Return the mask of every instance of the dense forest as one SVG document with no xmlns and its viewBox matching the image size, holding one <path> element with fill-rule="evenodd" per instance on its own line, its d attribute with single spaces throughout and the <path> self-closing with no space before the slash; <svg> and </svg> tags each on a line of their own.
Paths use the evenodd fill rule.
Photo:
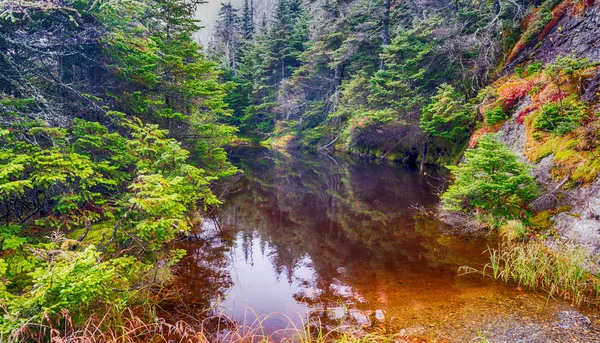
<svg viewBox="0 0 600 343">
<path fill-rule="evenodd" d="M 600 7 L 592 0 L 275 0 L 270 13 L 256 15 L 254 0 L 245 0 L 241 8 L 222 2 L 210 43 L 203 47 L 193 39 L 202 24 L 193 19 L 203 0 L 0 0 L 0 298 L 0 341 L 51 341 L 52 337 L 79 342 L 78 333 L 106 342 L 110 340 L 97 332 L 110 332 L 112 341 L 151 341 L 163 329 L 155 314 L 164 290 L 172 278 L 171 267 L 186 254 L 169 244 L 201 228 L 202 221 L 223 203 L 215 189 L 241 173 L 228 159 L 226 146 L 260 144 L 283 154 L 296 150 L 356 155 L 364 159 L 400 162 L 425 174 L 447 167 L 453 175 L 435 215 L 464 231 L 499 232 L 503 238 L 497 250 L 491 250 L 493 277 L 550 293 L 576 304 L 596 304 L 600 282 L 596 274 L 600 241 L 600 158 L 598 95 L 600 91 Z M 203 342 L 210 339 L 197 336 L 194 341 Z"/>
</svg>

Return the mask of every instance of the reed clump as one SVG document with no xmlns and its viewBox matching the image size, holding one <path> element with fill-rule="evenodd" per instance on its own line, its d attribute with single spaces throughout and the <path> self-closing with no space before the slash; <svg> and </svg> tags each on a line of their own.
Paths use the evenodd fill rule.
<svg viewBox="0 0 600 343">
<path fill-rule="evenodd" d="M 576 305 L 587 304 L 597 304 L 600 296 L 600 276 L 592 271 L 597 262 L 589 256 L 584 248 L 564 244 L 550 248 L 544 242 L 536 240 L 525 243 L 504 242 L 496 249 L 489 249 L 490 255 L 490 262 L 486 267 L 485 274 L 489 268 L 493 277 L 508 282 L 515 282 L 519 285 L 535 290 L 542 290 L 546 292 L 552 297 L 557 297 L 569 300 Z"/>
</svg>

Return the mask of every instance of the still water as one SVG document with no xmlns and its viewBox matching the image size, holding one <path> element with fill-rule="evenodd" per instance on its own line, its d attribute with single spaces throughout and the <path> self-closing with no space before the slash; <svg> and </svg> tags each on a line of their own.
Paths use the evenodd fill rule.
<svg viewBox="0 0 600 343">
<path fill-rule="evenodd" d="M 496 282 L 479 274 L 460 275 L 458 267 L 466 265 L 480 269 L 488 262 L 487 246 L 494 243 L 490 239 L 458 236 L 433 217 L 422 212 L 440 204 L 438 194 L 444 187 L 444 178 L 432 173 L 423 177 L 417 171 L 400 166 L 321 154 L 293 156 L 279 156 L 259 148 L 235 148 L 230 153 L 231 159 L 244 173 L 239 180 L 222 186 L 225 201 L 214 216 L 217 221 L 207 220 L 198 234 L 177 244 L 188 254 L 175 268 L 179 298 L 186 305 L 167 310 L 184 319 L 193 316 L 223 313 L 241 323 L 250 324 L 259 317 L 265 330 L 272 331 L 299 324 L 309 316 L 327 324 L 345 323 L 369 327 L 391 327 L 408 335 L 465 340 L 487 331 L 496 338 L 504 334 L 502 325 L 514 331 L 514 323 L 531 323 L 540 328 L 553 323 L 555 315 L 570 309 L 567 305 Z M 529 336 L 536 328 L 524 327 L 524 334 Z"/>
</svg>

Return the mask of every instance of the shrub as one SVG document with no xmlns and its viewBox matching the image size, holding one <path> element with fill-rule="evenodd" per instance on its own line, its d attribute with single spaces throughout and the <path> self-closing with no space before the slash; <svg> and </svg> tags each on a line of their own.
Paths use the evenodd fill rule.
<svg viewBox="0 0 600 343">
<path fill-rule="evenodd" d="M 551 102 L 544 105 L 542 107 L 539 114 L 535 120 L 533 125 L 534 129 L 553 133 L 556 135 L 563 135 L 572 131 L 577 127 L 581 125 L 581 121 L 585 117 L 586 111 L 586 106 L 581 102 L 572 97 L 570 97 L 560 102 Z"/>
<path fill-rule="evenodd" d="M 481 137 L 477 148 L 468 150 L 465 154 L 465 161 L 458 166 L 450 166 L 449 169 L 454 173 L 456 180 L 448 189 L 442 197 L 444 208 L 450 210 L 468 212 L 478 212 L 495 217 L 497 222 L 518 218 L 529 202 L 536 198 L 538 191 L 537 185 L 529 172 L 528 166 L 518 161 L 516 155 L 510 151 L 492 135 L 486 135 Z"/>
<path fill-rule="evenodd" d="M 451 86 L 447 84 L 442 84 L 437 90 L 436 94 L 432 98 L 431 103 L 423 107 L 420 121 L 420 125 L 424 132 L 431 136 L 440 138 L 457 143 L 465 140 L 469 135 L 470 126 L 474 119 L 474 113 L 473 108 L 466 104 L 462 94 L 458 92 Z"/>
<path fill-rule="evenodd" d="M 492 126 L 496 124 L 504 121 L 508 119 L 508 115 L 504 112 L 504 110 L 501 106 L 497 106 L 485 112 L 484 115 L 486 122 L 487 125 Z"/>
<path fill-rule="evenodd" d="M 541 62 L 533 62 L 526 67 L 526 71 L 528 76 L 532 76 L 541 72 L 542 71 L 543 63 Z"/>
<path fill-rule="evenodd" d="M 523 67 L 516 67 L 515 70 L 515 74 L 519 77 L 523 77 L 523 71 L 524 71 Z"/>
</svg>

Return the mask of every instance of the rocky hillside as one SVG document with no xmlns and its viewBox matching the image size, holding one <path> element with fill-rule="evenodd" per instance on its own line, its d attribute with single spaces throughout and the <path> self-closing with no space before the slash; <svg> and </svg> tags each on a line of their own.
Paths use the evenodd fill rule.
<svg viewBox="0 0 600 343">
<path fill-rule="evenodd" d="M 543 188 L 543 193 L 533 204 L 534 216 L 531 223 L 536 232 L 546 232 L 555 237 L 574 242 L 596 253 L 600 248 L 600 149 L 600 143 L 598 139 L 600 79 L 600 5 L 590 1 L 563 1 L 549 11 L 550 16 L 543 14 L 543 8 L 536 10 L 524 20 L 522 37 L 515 46 L 505 65 L 502 77 L 479 93 L 484 104 L 478 108 L 484 119 L 484 124 L 471 138 L 470 144 L 474 146 L 482 133 L 499 132 L 500 138 L 511 150 L 532 166 L 532 173 Z"/>
</svg>

